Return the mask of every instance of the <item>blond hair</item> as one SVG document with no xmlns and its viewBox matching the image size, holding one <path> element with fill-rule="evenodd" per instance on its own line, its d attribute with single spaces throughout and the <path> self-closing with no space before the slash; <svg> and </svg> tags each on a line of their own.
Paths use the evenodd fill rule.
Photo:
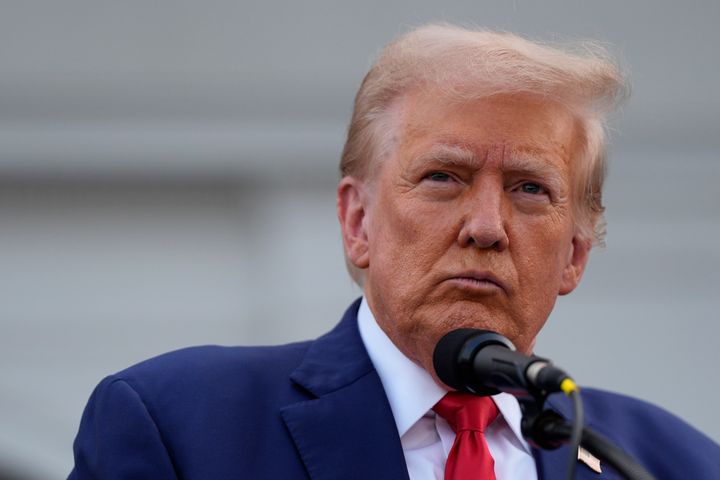
<svg viewBox="0 0 720 480">
<path fill-rule="evenodd" d="M 415 29 L 401 36 L 383 50 L 365 77 L 357 94 L 340 165 L 341 176 L 352 176 L 362 179 L 368 178 L 377 162 L 391 153 L 394 135 L 391 109 L 393 102 L 414 87 L 429 85 L 439 89 L 450 98 L 469 100 L 504 94 L 527 94 L 558 102 L 566 106 L 576 117 L 581 132 L 580 147 L 577 153 L 573 204 L 577 233 L 585 240 L 602 245 L 604 238 L 602 191 L 606 170 L 606 117 L 627 95 L 628 87 L 619 68 L 604 48 L 592 42 L 581 42 L 559 46 L 536 43 L 514 34 L 484 30 L 472 30 L 445 24 L 432 24 Z M 359 280 L 358 272 L 351 270 L 352 278 Z"/>
</svg>

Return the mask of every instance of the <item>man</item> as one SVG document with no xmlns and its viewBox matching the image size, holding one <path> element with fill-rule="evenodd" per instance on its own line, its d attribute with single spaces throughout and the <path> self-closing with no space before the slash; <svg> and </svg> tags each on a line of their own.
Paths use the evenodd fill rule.
<svg viewBox="0 0 720 480">
<path fill-rule="evenodd" d="M 445 333 L 464 326 L 498 331 L 528 355 L 558 296 L 570 293 L 580 282 L 593 242 L 602 241 L 603 121 L 625 90 L 620 73 L 601 53 L 574 54 L 532 43 L 518 36 L 430 25 L 411 32 L 387 47 L 369 72 L 358 93 L 342 160 L 337 205 L 347 263 L 364 292 L 333 331 L 315 341 L 275 347 L 247 348 L 202 347 L 169 353 L 104 379 L 90 398 L 75 445 L 75 466 L 70 479 L 210 479 L 233 478 L 391 479 L 470 478 L 457 471 L 476 460 L 469 470 L 485 479 L 555 479 L 565 475 L 567 448 L 548 453 L 531 448 L 521 436 L 518 401 L 504 393 L 483 401 L 481 413 L 486 424 L 468 433 L 454 413 L 470 411 L 470 401 L 451 392 L 437 377 L 431 360 L 435 345 Z M 660 478 L 720 478 L 720 447 L 668 413 L 638 401 L 598 391 L 585 392 L 587 421 Z M 578 467 L 577 478 L 619 478 L 604 464 L 598 474 L 592 460 Z M 467 456 L 465 435 L 474 435 L 478 451 Z M 567 416 L 567 403 L 553 398 L 551 406 Z"/>
</svg>

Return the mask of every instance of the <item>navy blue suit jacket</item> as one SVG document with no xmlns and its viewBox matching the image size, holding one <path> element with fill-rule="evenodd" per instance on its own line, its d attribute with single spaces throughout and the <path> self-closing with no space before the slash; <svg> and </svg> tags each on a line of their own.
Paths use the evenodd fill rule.
<svg viewBox="0 0 720 480">
<path fill-rule="evenodd" d="M 358 333 L 356 315 L 359 302 L 354 303 L 334 330 L 314 341 L 273 347 L 196 347 L 162 355 L 104 379 L 94 391 L 84 413 L 74 446 L 75 466 L 68 480 L 147 480 L 296 479 L 331 480 L 408 478 L 400 441 L 384 390 Z M 618 395 L 584 389 L 586 423 L 614 441 L 651 470 L 660 479 L 697 479 L 720 478 L 720 447 L 676 417 L 649 404 Z M 534 451 L 540 480 L 564 478 L 568 449 L 562 448 L 552 452 Z M 621 478 L 607 468 L 601 476 L 578 464 L 578 479 L 602 479 Z M 554 407 L 567 414 L 570 406 L 562 399 L 551 400 Z"/>
</svg>

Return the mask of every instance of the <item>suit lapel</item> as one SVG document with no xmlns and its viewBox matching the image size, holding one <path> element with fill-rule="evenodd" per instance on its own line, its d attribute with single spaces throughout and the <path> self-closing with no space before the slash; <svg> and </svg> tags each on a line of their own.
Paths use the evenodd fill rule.
<svg viewBox="0 0 720 480">
<path fill-rule="evenodd" d="M 292 380 L 317 398 L 285 406 L 281 412 L 283 418 L 310 476 L 313 480 L 358 479 L 407 479 L 408 475 L 399 438 L 388 402 L 379 378 L 368 356 L 358 332 L 356 318 L 359 301 L 350 307 L 340 323 L 333 331 L 315 341 L 308 351 L 302 363 L 291 375 Z"/>
</svg>

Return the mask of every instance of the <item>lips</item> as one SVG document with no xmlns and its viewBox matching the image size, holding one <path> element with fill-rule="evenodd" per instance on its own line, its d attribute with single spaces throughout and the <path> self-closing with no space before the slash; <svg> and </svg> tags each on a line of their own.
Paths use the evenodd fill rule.
<svg viewBox="0 0 720 480">
<path fill-rule="evenodd" d="M 507 287 L 504 282 L 491 272 L 481 271 L 465 271 L 448 277 L 446 281 L 459 288 L 486 293 L 490 293 L 494 291 L 501 290 L 507 293 Z"/>
</svg>

